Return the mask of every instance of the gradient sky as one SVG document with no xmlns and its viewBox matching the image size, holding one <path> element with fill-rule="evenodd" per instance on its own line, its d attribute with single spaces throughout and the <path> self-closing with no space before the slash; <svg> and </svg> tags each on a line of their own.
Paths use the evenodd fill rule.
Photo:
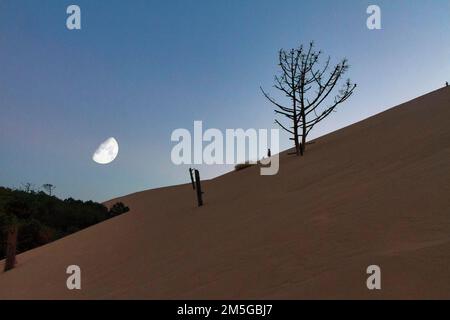
<svg viewBox="0 0 450 320">
<path fill-rule="evenodd" d="M 204 128 L 273 128 L 274 110 L 259 92 L 260 85 L 272 92 L 273 75 L 277 73 L 276 61 L 278 48 L 290 48 L 314 40 L 318 49 L 336 60 L 347 56 L 352 67 L 347 75 L 359 85 L 353 97 L 311 134 L 316 137 L 345 126 L 442 86 L 450 77 L 450 0 L 347 1 L 213 0 L 147 1 L 57 0 L 0 0 L 0 185 L 19 188 L 22 182 L 30 182 L 38 186 L 48 182 L 56 184 L 56 196 L 104 201 L 113 197 L 151 188 L 188 182 L 187 167 L 172 165 L 170 152 L 175 143 L 170 141 L 171 132 L 177 128 L 192 129 L 194 120 L 203 120 Z M 121 149 L 117 158 L 111 165 L 98 165 L 90 159 L 97 146 L 111 135 L 118 140 Z M 69 31 L 66 27 L 66 7 L 71 4 L 80 5 L 82 13 L 82 31 Z M 371 4 L 380 5 L 382 15 L 382 30 L 368 30 L 366 26 L 366 8 Z M 209 178 L 230 170 L 229 166 L 200 167 L 203 177 Z M 287 136 L 282 135 L 282 149 L 290 146 Z"/>
</svg>

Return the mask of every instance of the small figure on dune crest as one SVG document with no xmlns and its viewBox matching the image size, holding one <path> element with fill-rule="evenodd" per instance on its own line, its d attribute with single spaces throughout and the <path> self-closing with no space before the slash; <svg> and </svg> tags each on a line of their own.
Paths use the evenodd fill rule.
<svg viewBox="0 0 450 320">
<path fill-rule="evenodd" d="M 448 85 L 448 81 L 446 81 L 446 87 L 448 87 L 449 83 Z"/>
</svg>

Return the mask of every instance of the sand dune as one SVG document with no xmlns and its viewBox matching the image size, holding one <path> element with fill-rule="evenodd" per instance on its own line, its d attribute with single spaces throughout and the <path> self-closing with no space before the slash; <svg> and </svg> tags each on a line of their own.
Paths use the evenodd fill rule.
<svg viewBox="0 0 450 320">
<path fill-rule="evenodd" d="M 260 176 L 256 167 L 230 173 L 204 183 L 205 207 L 197 208 L 190 184 L 139 192 L 118 199 L 130 206 L 130 212 L 50 244 L 19 255 L 17 269 L 0 274 L 0 299 L 33 298 L 45 299 L 164 298 L 286 298 L 290 299 L 321 298 L 450 298 L 450 88 L 443 88 L 318 139 L 309 147 L 305 157 L 300 158 L 282 153 L 280 161 L 280 173 L 275 176 Z M 382 291 L 369 291 L 366 286 L 366 267 L 372 264 L 380 265 L 382 274 Z M 66 287 L 66 266 L 78 264 L 82 270 L 82 290 L 69 291 Z"/>
</svg>

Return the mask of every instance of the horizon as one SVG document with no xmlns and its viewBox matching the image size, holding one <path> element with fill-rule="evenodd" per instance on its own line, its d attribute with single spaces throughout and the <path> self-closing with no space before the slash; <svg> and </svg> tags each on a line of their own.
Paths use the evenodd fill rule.
<svg viewBox="0 0 450 320">
<path fill-rule="evenodd" d="M 277 72 L 277 51 L 281 48 L 291 48 L 314 40 L 317 49 L 331 56 L 333 63 L 346 56 L 351 66 L 346 76 L 359 85 L 355 94 L 318 128 L 311 133 L 313 139 L 347 126 L 442 87 L 450 74 L 448 34 L 450 30 L 447 14 L 450 10 L 449 1 L 422 3 L 377 1 L 382 13 L 382 30 L 368 30 L 366 25 L 368 1 L 345 1 L 338 5 L 330 1 L 306 1 L 299 5 L 299 12 L 283 11 L 278 24 L 269 24 L 282 4 L 299 4 L 293 1 L 258 1 L 218 3 L 211 4 L 206 1 L 161 3 L 138 1 L 128 4 L 119 1 L 94 3 L 84 0 L 75 2 L 82 10 L 82 30 L 68 31 L 65 26 L 66 8 L 72 2 L 51 0 L 38 4 L 31 1 L 4 1 L 0 3 L 0 42 L 7 44 L 0 54 L 0 60 L 4 65 L 0 80 L 0 109 L 1 185 L 10 188 L 20 187 L 21 183 L 31 182 L 37 186 L 47 183 L 55 184 L 55 196 L 101 202 L 144 190 L 188 183 L 187 165 L 176 166 L 170 162 L 171 132 L 179 128 L 192 128 L 195 120 L 203 120 L 205 128 L 275 128 L 273 108 L 260 93 L 259 85 L 271 92 L 273 77 Z M 113 136 L 120 144 L 119 155 L 111 164 L 103 166 L 92 162 L 92 155 L 100 143 Z M 210 179 L 232 170 L 229 165 L 201 165 L 202 178 Z M 280 150 L 292 148 L 286 135 L 282 132 Z"/>
</svg>

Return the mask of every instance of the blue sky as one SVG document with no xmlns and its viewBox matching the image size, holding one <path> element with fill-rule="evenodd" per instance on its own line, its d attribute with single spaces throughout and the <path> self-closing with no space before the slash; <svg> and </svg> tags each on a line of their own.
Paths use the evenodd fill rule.
<svg viewBox="0 0 450 320">
<path fill-rule="evenodd" d="M 352 66 L 347 75 L 359 86 L 351 99 L 311 134 L 315 137 L 333 131 L 439 87 L 450 78 L 450 0 L 418 1 L 320 1 L 240 0 L 128 1 L 0 0 L 0 186 L 19 187 L 22 182 L 30 182 L 38 186 L 51 181 L 56 187 L 56 195 L 101 201 L 140 190 L 187 182 L 188 177 L 186 167 L 173 165 L 169 156 L 174 143 L 170 141 L 171 132 L 177 128 L 192 129 L 194 120 L 203 120 L 204 128 L 273 128 L 274 110 L 259 92 L 259 85 L 270 90 L 276 69 L 277 51 L 314 40 L 317 47 L 336 61 L 346 56 Z M 116 161 L 103 167 L 91 161 L 92 154 L 100 143 L 112 135 L 119 141 L 120 151 Z M 66 9 L 71 3 L 81 6 L 82 30 L 70 31 L 66 28 Z M 366 9 L 372 3 L 381 7 L 382 30 L 368 30 L 366 26 Z M 202 177 L 211 178 L 232 168 L 228 166 L 201 167 Z M 282 135 L 281 148 L 290 146 L 287 136 Z"/>
</svg>

